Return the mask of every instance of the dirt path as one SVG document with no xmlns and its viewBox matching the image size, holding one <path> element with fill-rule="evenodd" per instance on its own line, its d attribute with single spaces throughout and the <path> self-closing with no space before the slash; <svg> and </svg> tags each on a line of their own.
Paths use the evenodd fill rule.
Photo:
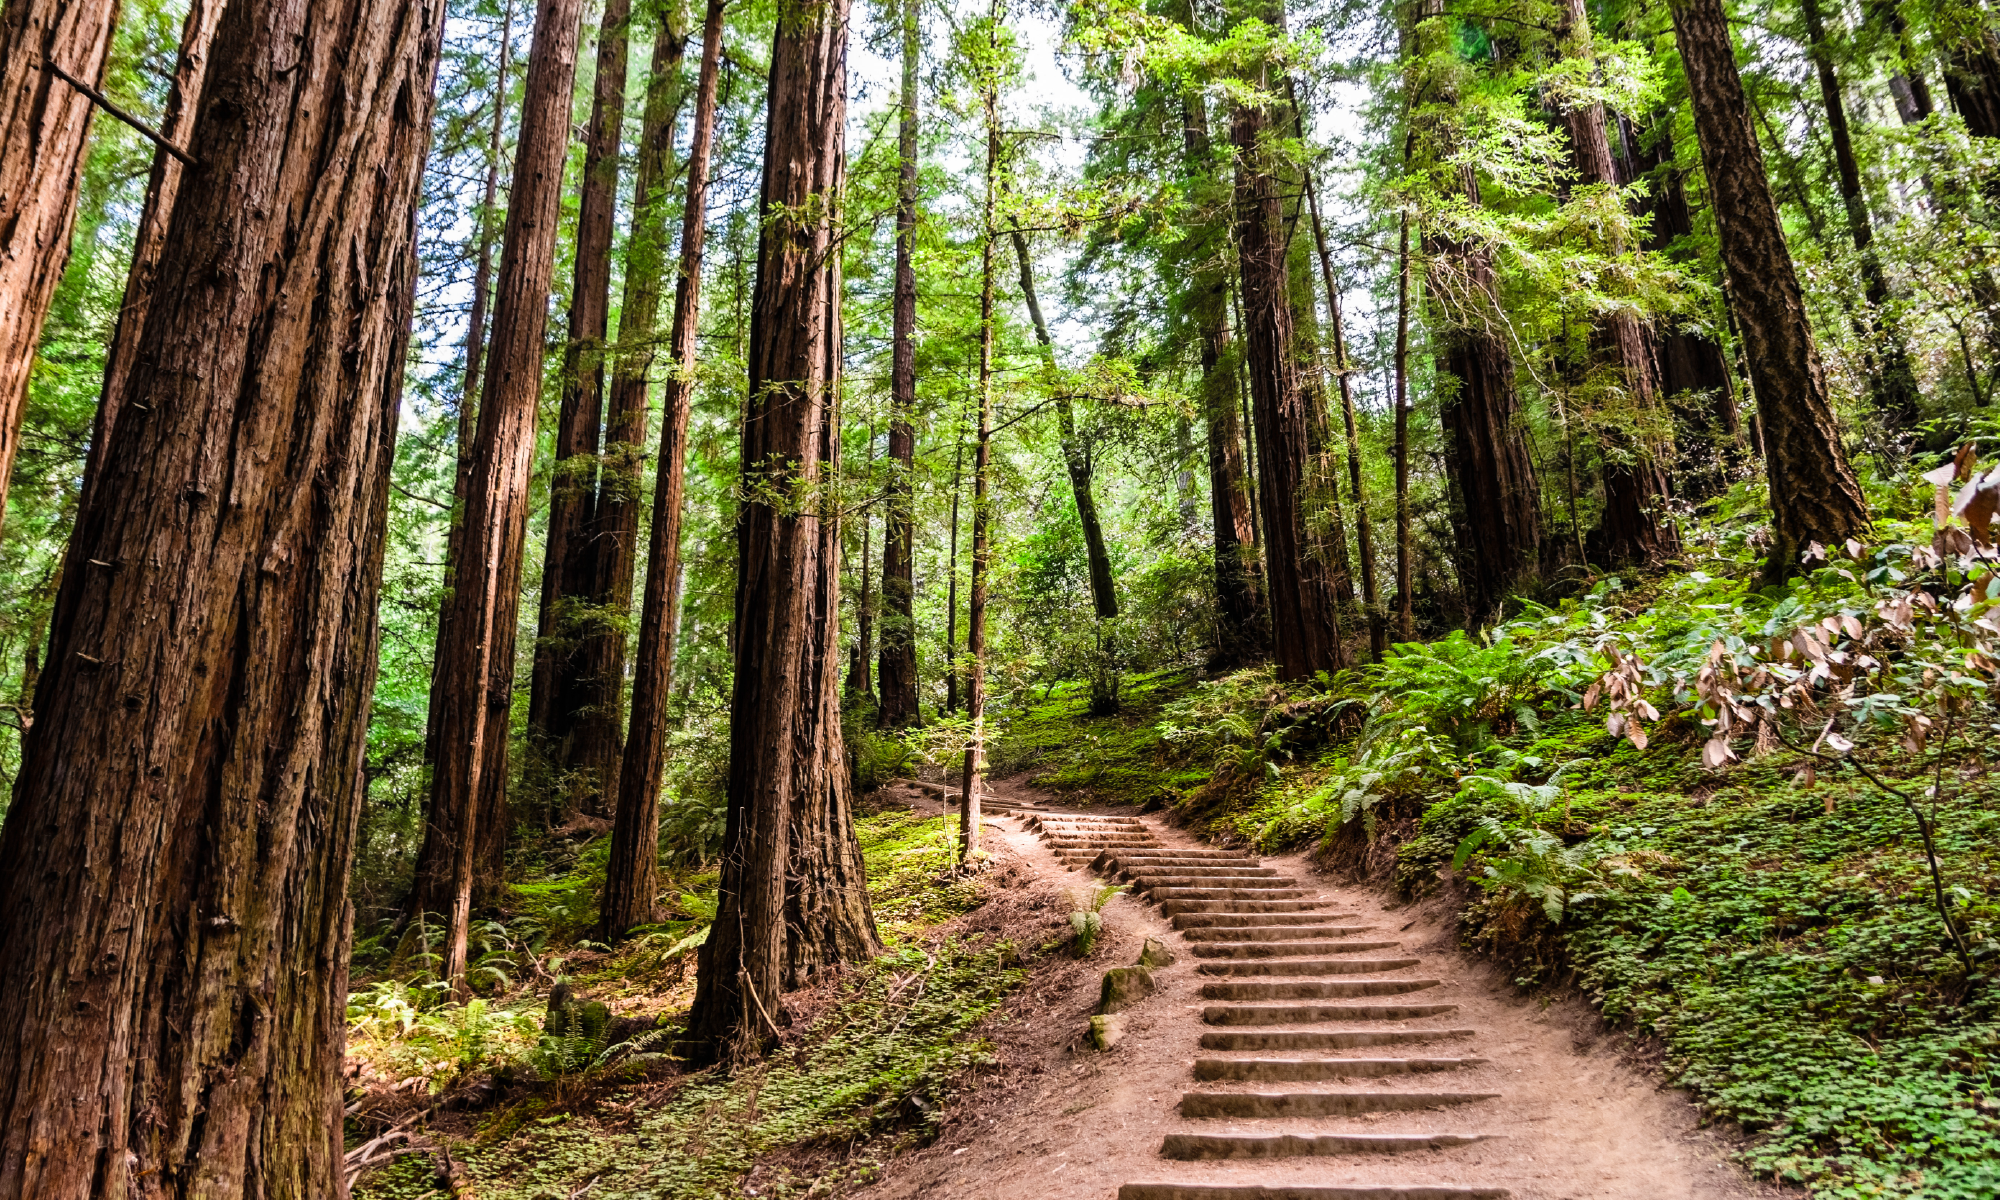
<svg viewBox="0 0 2000 1200">
<path fill-rule="evenodd" d="M 1000 782 L 994 799 L 1024 808 L 989 811 L 984 836 L 1011 864 L 1080 891 L 1099 881 L 1137 884 L 1104 909 L 1105 941 L 1090 962 L 995 1032 L 1009 1076 L 978 1095 L 935 1145 L 897 1160 L 870 1200 L 926 1196 L 1012 1200 L 1541 1200 L 1729 1200 L 1770 1194 L 1728 1163 L 1725 1143 L 1698 1128 L 1693 1107 L 1620 1058 L 1623 1039 L 1597 1037 L 1597 1017 L 1579 1004 L 1544 1006 L 1527 1000 L 1487 965 L 1462 953 L 1437 914 L 1390 906 L 1373 890 L 1329 883 L 1299 856 L 1258 859 L 1217 851 L 1156 820 L 1104 809 L 1065 809 Z M 1159 990 L 1124 1013 L 1123 1040 L 1106 1053 L 1081 1042 L 1104 969 L 1133 963 L 1147 936 L 1166 943 L 1177 962 L 1153 972 Z"/>
</svg>

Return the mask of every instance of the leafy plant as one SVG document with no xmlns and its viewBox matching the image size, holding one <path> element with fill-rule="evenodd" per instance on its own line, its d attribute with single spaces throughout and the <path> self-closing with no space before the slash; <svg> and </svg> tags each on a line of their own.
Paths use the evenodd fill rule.
<svg viewBox="0 0 2000 1200">
<path fill-rule="evenodd" d="M 1081 893 L 1066 891 L 1072 909 L 1069 918 L 1073 931 L 1073 951 L 1078 958 L 1089 957 L 1102 930 L 1101 911 L 1118 889 L 1114 887 L 1102 886 Z"/>
</svg>

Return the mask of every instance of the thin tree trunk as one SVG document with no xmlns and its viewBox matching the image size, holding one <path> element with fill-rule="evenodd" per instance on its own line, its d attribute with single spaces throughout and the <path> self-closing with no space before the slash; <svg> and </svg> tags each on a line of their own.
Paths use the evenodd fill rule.
<svg viewBox="0 0 2000 1200">
<path fill-rule="evenodd" d="M 982 88 L 986 131 L 985 183 L 982 218 L 980 320 L 971 561 L 968 602 L 966 699 L 971 734 L 963 758 L 960 799 L 960 863 L 969 865 L 979 848 L 980 798 L 984 745 L 986 601 L 990 514 L 989 481 L 994 340 L 996 208 L 1000 148 L 997 85 L 989 75 Z M 999 0 L 992 0 L 988 15 L 989 50 L 998 53 Z M 1024 285 L 1031 287 L 1032 281 L 1024 267 Z"/>
<path fill-rule="evenodd" d="M 884 609 L 878 677 L 879 698 L 878 721 L 883 728 L 904 728 L 920 721 L 914 611 L 914 448 L 916 289 L 914 262 L 918 189 L 918 124 L 920 45 L 920 0 L 904 0 L 901 12 L 902 53 L 896 253 L 892 308 L 891 421 L 888 442 L 889 467 L 885 495 L 885 530 L 881 590 Z"/>
<path fill-rule="evenodd" d="M 717 918 L 701 955 L 688 1036 L 707 1054 L 754 1054 L 775 1035 L 780 988 L 802 986 L 829 966 L 870 956 L 879 949 L 853 825 L 840 722 L 838 662 L 840 521 L 832 486 L 839 469 L 840 279 L 837 235 L 844 166 L 848 0 L 804 0 L 779 12 L 771 57 L 757 275 L 749 347 L 749 415 L 743 433 L 734 689 L 731 704 L 729 810 Z"/>
<path fill-rule="evenodd" d="M 1409 495 L 1409 425 L 1408 352 L 1410 304 L 1410 218 L 1406 212 L 1400 221 L 1396 329 L 1394 355 L 1395 468 L 1398 618 L 1398 636 L 1406 643 L 1414 640 L 1413 605 L 1413 568 Z"/>
<path fill-rule="evenodd" d="M 1908 430 L 1920 419 L 1919 389 L 1902 328 L 1892 312 L 1890 287 L 1880 259 L 1872 247 L 1873 231 L 1847 119 L 1845 103 L 1829 47 L 1819 0 L 1801 0 L 1801 8 L 1826 115 L 1850 236 L 1859 257 L 1870 320 L 1865 324 L 1871 398 L 1876 410 L 1893 429 Z"/>
<path fill-rule="evenodd" d="M 1971 0 L 1951 14 L 1955 19 L 1938 33 L 1945 44 L 1947 94 L 1973 137 L 2000 138 L 2000 38 L 1989 25 L 1987 6 L 1979 0 Z"/>
<path fill-rule="evenodd" d="M 946 711 L 956 713 L 959 707 L 959 680 L 962 668 L 957 656 L 958 556 L 961 496 L 963 480 L 963 438 L 962 426 L 955 450 L 954 461 L 948 559 L 949 580 L 947 601 L 946 678 L 947 692 Z"/>
<path fill-rule="evenodd" d="M 1620 566 L 1632 563 L 1657 564 L 1679 551 L 1679 536 L 1662 509 L 1671 487 L 1659 462 L 1671 459 L 1671 444 L 1657 445 L 1643 435 L 1633 436 L 1607 428 L 1603 473 L 1605 500 L 1600 529 L 1607 563 Z M 1621 310 L 1592 320 L 1592 358 L 1615 360 L 1630 406 L 1643 416 L 1656 408 L 1657 389 L 1651 348 L 1636 316 Z M 1564 107 L 1574 167 L 1579 184 L 1617 187 L 1618 179 L 1602 103 L 1569 104 Z M 1597 75 L 1594 41 L 1584 0 L 1566 0 L 1565 55 L 1589 65 L 1589 79 Z M 1619 255 L 1626 250 L 1621 240 L 1606 247 L 1608 254 Z M 1572 532 L 1577 534 L 1575 516 L 1572 510 Z M 1574 461 L 1565 464 L 1573 475 Z"/>
<path fill-rule="evenodd" d="M 488 147 L 488 167 L 479 227 L 479 238 L 457 415 L 453 504 L 442 582 L 447 594 L 456 588 L 462 560 L 467 500 L 473 464 L 491 282 L 491 272 L 511 46 L 512 0 L 504 6 Z M 411 892 L 407 898 L 403 919 L 422 921 L 430 914 L 447 914 L 455 861 L 427 821 L 425 838 L 416 861 Z M 439 757 L 441 707 L 434 703 L 428 707 L 425 752 L 426 765 L 434 769 Z M 441 607 L 435 645 L 448 641 L 449 604 Z M 442 685 L 437 672 L 445 665 L 443 656 L 434 656 L 431 690 L 434 695 Z"/>
<path fill-rule="evenodd" d="M 455 983 L 463 981 L 473 889 L 497 885 L 506 828 L 507 745 L 514 676 L 516 633 L 537 405 L 540 392 L 548 294 L 553 266 L 582 0 L 540 0 L 535 24 L 494 306 L 494 317 L 467 492 L 457 578 L 442 607 L 431 701 L 439 742 L 433 767 L 425 849 L 420 853 L 419 882 L 431 881 L 433 892 L 416 896 L 412 911 L 449 913 L 441 975 Z"/>
<path fill-rule="evenodd" d="M 1218 631 L 1214 667 L 1238 667 L 1261 657 L 1269 648 L 1260 628 L 1261 600 L 1250 489 L 1244 460 L 1236 362 L 1230 351 L 1231 337 L 1226 236 L 1230 197 L 1227 185 L 1212 175 L 1216 169 L 1205 98 L 1194 89 L 1182 94 L 1184 169 L 1193 186 L 1200 188 L 1205 207 L 1200 221 L 1193 226 L 1185 252 L 1188 316 L 1198 334 L 1202 381 L 1202 408 L 1207 441 Z M 1184 16 L 1193 31 L 1192 8 Z"/>
<path fill-rule="evenodd" d="M 1100 619 L 1114 619 L 1119 612 L 1108 552 L 1095 502 L 1093 490 L 1093 467 L 1089 451 L 1083 446 L 1077 432 L 1073 404 L 1066 390 L 1058 385 L 1055 400 L 1062 451 L 1085 540 L 1089 577 L 1095 612 Z M 1047 355 L 1050 370 L 1055 364 L 1052 339 L 1035 291 L 1032 262 L 1025 236 L 1017 228 L 1010 236 L 1018 260 L 1023 296 L 1039 343 Z"/>
<path fill-rule="evenodd" d="M 110 344 L 98 408 L 87 453 L 82 490 L 86 497 L 102 467 L 102 459 L 114 426 L 123 385 L 132 368 L 178 192 L 186 167 L 162 148 L 155 153 L 147 191 L 134 236 L 123 301 Z M 209 49 L 223 9 L 222 0 L 191 0 L 183 25 L 180 49 L 158 132 L 175 146 L 187 144 L 209 59 Z M 0 480 L 0 506 L 4 506 L 5 482 Z"/>
<path fill-rule="evenodd" d="M 562 806 L 603 816 L 616 790 L 616 713 L 597 714 L 604 688 L 586 647 L 600 636 L 608 619 L 596 587 L 599 575 L 595 537 L 604 417 L 604 386 L 612 248 L 629 54 L 630 0 L 606 0 L 598 33 L 591 116 L 587 129 L 562 384 L 529 709 L 530 738 L 545 751 L 560 780 Z"/>
<path fill-rule="evenodd" d="M 1320 214 L 1313 177 L 1308 171 L 1303 182 L 1315 245 L 1327 295 L 1334 352 L 1334 370 L 1341 399 L 1351 500 L 1355 508 L 1363 603 L 1367 612 L 1371 660 L 1380 661 L 1387 649 L 1386 622 L 1378 601 L 1372 526 L 1363 490 L 1362 468 L 1350 367 L 1348 360 L 1340 295 Z"/>
<path fill-rule="evenodd" d="M 868 506 L 863 506 L 859 513 L 863 532 L 859 594 L 856 602 L 857 638 L 850 660 L 846 688 L 849 695 L 865 699 L 872 699 L 870 672 L 873 658 L 873 614 L 871 590 L 871 552 L 872 518 Z M 875 430 L 870 426 L 863 472 L 864 492 L 872 490 L 873 458 Z"/>
<path fill-rule="evenodd" d="M 0 514 L 4 509 L 31 375 L 49 305 L 67 264 L 93 103 L 47 67 L 50 63 L 94 85 L 101 85 L 119 10 L 117 0 L 12 0 L 0 10 Z M 135 264 L 144 245 L 135 246 Z"/>
<path fill-rule="evenodd" d="M 30 738 L 0 843 L 0 1196 L 8 1200 L 317 1197 L 340 1194 L 344 1018 L 352 911 L 348 894 L 376 653 L 388 486 L 416 278 L 415 229 L 445 4 L 382 0 L 237 0 L 226 11 L 209 50 L 213 67 L 189 148 L 202 165 L 182 181 L 103 467 L 70 541 Z"/>
<path fill-rule="evenodd" d="M 1675 0 L 1673 14 L 1718 232 L 1722 260 L 1756 395 L 1774 518 L 1774 539 L 1765 570 L 1767 580 L 1783 580 L 1796 569 L 1799 554 L 1812 542 L 1834 545 L 1866 531 L 1870 522 L 1866 502 L 1843 450 L 1800 289 L 1767 178 L 1736 64 L 1727 21 L 1719 0 Z"/>
<path fill-rule="evenodd" d="M 1270 121 L 1268 110 L 1258 103 L 1240 103 L 1233 112 L 1232 139 L 1237 151 L 1235 200 L 1246 348 L 1259 457 L 1257 463 L 1274 658 L 1281 680 L 1303 680 L 1347 666 L 1334 591 L 1332 564 L 1313 552 L 1302 502 L 1308 485 L 1310 421 L 1296 363 L 1283 216 L 1267 137 Z M 1267 81 L 1252 77 L 1245 82 L 1264 87 Z"/>
<path fill-rule="evenodd" d="M 669 372 L 663 388 L 663 419 L 631 701 L 600 919 L 600 934 L 609 942 L 656 917 L 659 798 L 664 776 L 676 640 L 687 437 L 695 368 L 706 211 L 726 0 L 709 0 L 704 18 L 702 52 L 690 146 L 673 315 L 669 333 Z M 621 314 L 620 353 L 614 384 L 615 405 L 643 414 L 655 340 L 653 326 L 660 263 L 666 247 L 665 209 L 684 40 L 664 19 L 656 36 L 638 183 L 645 207 L 635 214 L 634 227 L 647 233 L 628 267 L 628 280 L 639 277 L 642 290 L 627 299 Z"/>
</svg>

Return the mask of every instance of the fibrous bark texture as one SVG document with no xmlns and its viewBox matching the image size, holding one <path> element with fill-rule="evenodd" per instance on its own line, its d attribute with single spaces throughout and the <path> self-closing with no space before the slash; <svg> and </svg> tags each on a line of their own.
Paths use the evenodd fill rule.
<svg viewBox="0 0 2000 1200">
<path fill-rule="evenodd" d="M 892 307 L 891 397 L 881 590 L 883 609 L 877 682 L 879 694 L 878 723 L 885 728 L 907 727 L 920 721 L 914 611 L 914 449 L 916 290 L 914 255 L 917 216 L 920 35 L 920 0 L 905 0 L 902 9 L 902 77 L 899 104 L 899 164 L 896 249 Z"/>
<path fill-rule="evenodd" d="M 1866 503 L 1840 442 L 1824 376 L 1750 116 L 1720 0 L 1676 0 L 1673 16 L 1710 192 L 1725 273 L 1757 400 L 1774 520 L 1774 538 L 1766 568 L 1767 578 L 1783 578 L 1796 568 L 1799 553 L 1812 541 L 1833 545 L 1866 531 L 1870 521 Z"/>
<path fill-rule="evenodd" d="M 1218 625 L 1214 666 L 1237 667 L 1260 658 L 1268 649 L 1268 636 L 1261 626 L 1262 604 L 1254 525 L 1238 407 L 1238 356 L 1231 352 L 1226 224 L 1230 205 L 1227 187 L 1213 176 L 1216 167 L 1204 96 L 1192 91 L 1183 96 L 1183 145 L 1186 175 L 1205 201 L 1206 219 L 1192 230 L 1181 256 L 1187 269 L 1187 315 L 1198 337 L 1202 380 L 1201 393 L 1209 472 Z"/>
<path fill-rule="evenodd" d="M 1266 108 L 1244 103 L 1233 110 L 1232 139 L 1238 155 L 1234 191 L 1246 356 L 1259 454 L 1257 465 L 1274 658 L 1280 679 L 1302 680 L 1346 666 L 1330 562 L 1313 552 L 1303 502 L 1309 485 L 1310 419 L 1296 361 L 1284 221 L 1268 144 L 1269 118 Z"/>
<path fill-rule="evenodd" d="M 601 19 L 576 234 L 574 276 L 556 441 L 528 728 L 558 778 L 562 806 L 603 815 L 616 792 L 622 653 L 618 655 L 620 676 L 605 680 L 601 633 L 607 624 L 619 625 L 599 587 L 597 516 L 604 410 L 604 387 L 612 245 L 628 69 L 630 0 L 606 0 Z"/>
<path fill-rule="evenodd" d="M 705 207 L 721 38 L 722 0 L 711 0 L 707 13 L 691 149 L 669 357 L 673 373 L 668 382 L 648 568 L 633 689 L 631 722 L 618 775 L 611 848 L 600 912 L 602 937 L 615 942 L 634 926 L 655 920 L 658 845 L 657 808 L 664 769 L 675 638 L 686 435 L 705 221 Z M 640 452 L 644 441 L 648 378 L 654 357 L 654 327 L 667 240 L 666 202 L 685 39 L 664 20 L 656 32 L 635 193 L 637 198 L 613 386 L 613 432 L 618 438 L 618 457 L 606 466 L 607 485 L 598 512 L 605 543 L 599 560 L 614 576 L 602 586 L 622 609 L 629 607 L 634 565 L 630 545 L 636 541 Z M 623 631 L 616 639 L 617 671 L 623 675 Z"/>
<path fill-rule="evenodd" d="M 387 491 L 417 265 L 413 235 L 445 9 L 442 0 L 238 0 L 223 15 L 190 144 L 202 165 L 184 176 L 103 469 L 74 528 L 24 759 L 0 844 L 0 1196 L 6 1199 L 332 1197 L 342 1195 L 341 1083 L 351 910 L 346 889 L 364 783 L 361 768 L 374 668 Z"/>
<path fill-rule="evenodd" d="M 759 247 L 748 348 L 749 390 L 743 431 L 727 826 L 717 919 L 701 953 L 688 1039 L 707 1054 L 756 1052 L 775 1032 L 780 990 L 801 986 L 828 966 L 867 957 L 879 949 L 855 835 L 840 721 L 839 654 L 838 384 L 842 342 L 836 225 L 844 171 L 848 0 L 806 0 L 781 10 L 774 38 L 768 94 Z"/>
<path fill-rule="evenodd" d="M 0 9 L 0 513 L 4 508 L 31 373 L 49 305 L 69 258 L 79 183 L 93 102 L 47 68 L 50 63 L 94 85 L 101 83 L 119 7 L 116 0 L 11 0 Z"/>
<path fill-rule="evenodd" d="M 514 674 L 516 631 L 537 403 L 541 384 L 548 290 L 552 275 L 582 0 L 541 0 L 534 28 L 481 401 L 465 502 L 457 576 L 441 609 L 431 701 L 436 739 L 425 844 L 419 858 L 414 911 L 450 914 L 443 972 L 450 979 L 463 978 L 472 890 L 479 879 L 498 880 L 506 830 L 507 743 Z"/>
<path fill-rule="evenodd" d="M 1946 45 L 1946 79 L 1948 95 L 1969 131 L 1975 137 L 2000 138 L 2000 38 L 1989 25 L 1986 4 L 1973 0 L 1952 14 L 1952 22 L 1941 32 Z"/>
</svg>

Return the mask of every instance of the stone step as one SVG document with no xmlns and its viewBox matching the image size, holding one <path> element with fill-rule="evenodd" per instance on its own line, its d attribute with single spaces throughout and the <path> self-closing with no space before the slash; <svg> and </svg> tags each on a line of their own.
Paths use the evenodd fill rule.
<svg viewBox="0 0 2000 1200">
<path fill-rule="evenodd" d="M 1316 939 L 1341 939 L 1362 931 L 1374 930 L 1376 926 L 1338 923 L 1346 915 L 1335 912 L 1309 913 L 1310 922 L 1287 926 L 1207 927 L 1183 930 L 1184 939 L 1191 944 L 1216 943 L 1294 942 Z"/>
<path fill-rule="evenodd" d="M 1221 1185 L 1170 1182 L 1153 1183 L 1125 1183 L 1118 1192 L 1118 1200 L 1510 1200 L 1511 1192 L 1506 1188 L 1464 1187 L 1444 1185 Z"/>
<path fill-rule="evenodd" d="M 1203 1000 L 1248 1002 L 1272 1000 L 1311 999 L 1399 995 L 1441 986 L 1443 981 L 1435 979 L 1323 979 L 1204 983 L 1200 989 Z"/>
<path fill-rule="evenodd" d="M 1178 854 L 1161 854 L 1157 856 L 1138 857 L 1131 852 L 1132 848 L 1111 848 L 1102 852 L 1099 868 L 1108 874 L 1137 871 L 1160 872 L 1182 867 L 1196 867 L 1255 868 L 1259 866 L 1257 859 L 1245 857 L 1225 857 L 1199 858 Z M 1141 847 L 1137 850 L 1147 851 L 1153 848 Z"/>
<path fill-rule="evenodd" d="M 1498 1093 L 1369 1091 L 1363 1092 L 1184 1092 L 1180 1111 L 1186 1118 L 1279 1118 L 1347 1116 L 1373 1112 L 1419 1111 L 1500 1098 Z"/>
<path fill-rule="evenodd" d="M 1487 1065 L 1489 1060 L 1481 1058 L 1376 1058 L 1296 1059 L 1220 1059 L 1208 1058 L 1195 1061 L 1194 1076 L 1198 1081 L 1257 1081 L 1320 1082 L 1352 1078 L 1373 1078 L 1454 1070 Z"/>
<path fill-rule="evenodd" d="M 1041 836 L 1048 841 L 1074 841 L 1085 840 L 1110 844 L 1143 848 L 1159 845 L 1154 834 L 1144 829 L 1058 829 L 1043 831 Z"/>
<path fill-rule="evenodd" d="M 1254 856 L 1235 851 L 1212 849 L 1195 849 L 1162 845 L 1158 847 L 1141 849 L 1130 853 L 1128 857 L 1133 863 L 1183 861 L 1190 862 L 1253 865 L 1261 865 L 1261 861 Z"/>
<path fill-rule="evenodd" d="M 1395 943 L 1325 940 L 1289 942 L 1193 943 L 1188 947 L 1196 958 L 1236 959 L 1302 957 L 1389 947 Z"/>
<path fill-rule="evenodd" d="M 1270 886 L 1259 886 L 1247 880 L 1244 884 L 1228 887 L 1186 887 L 1174 886 L 1154 887 L 1146 890 L 1155 902 L 1181 901 L 1243 901 L 1298 900 L 1307 898 L 1311 893 L 1301 888 L 1273 881 Z"/>
<path fill-rule="evenodd" d="M 1142 863 L 1120 868 L 1116 873 L 1120 876 L 1142 881 L 1156 882 L 1174 879 L 1271 879 L 1279 877 L 1273 868 L 1231 865 L 1183 864 L 1156 865 L 1151 863 Z"/>
<path fill-rule="evenodd" d="M 1212 913 L 1183 913 L 1174 917 L 1173 923 L 1176 930 L 1219 929 L 1245 930 L 1255 927 L 1278 926 L 1308 926 L 1322 923 L 1328 918 L 1326 913 L 1245 913 L 1216 912 Z M 1272 937 L 1296 937 L 1296 931 L 1273 932 Z M 1256 935 L 1240 932 L 1235 935 L 1247 940 Z"/>
<path fill-rule="evenodd" d="M 1144 824 L 1135 820 L 1129 821 L 1075 821 L 1051 819 L 1045 816 L 1037 816 L 1027 822 L 1030 829 L 1045 833 L 1111 831 L 1120 832 L 1150 832 Z"/>
<path fill-rule="evenodd" d="M 1336 1021 L 1385 1021 L 1419 1019 L 1456 1013 L 1459 1006 L 1455 1004 L 1358 1004 L 1336 1005 L 1280 1004 L 1276 1005 L 1214 1005 L 1203 1008 L 1203 1019 L 1206 1024 L 1229 1026 L 1302 1025 Z"/>
<path fill-rule="evenodd" d="M 1236 976 L 1255 975 L 1277 975 L 1290 976 L 1360 974 L 1406 969 L 1418 965 L 1421 960 L 1416 958 L 1386 959 L 1303 959 L 1276 958 L 1248 960 L 1226 959 L 1201 962 L 1198 968 L 1199 974 Z"/>
<path fill-rule="evenodd" d="M 1162 912 L 1170 917 L 1189 912 L 1310 912 L 1326 907 L 1326 902 L 1314 900 L 1254 900 L 1240 899 L 1218 900 L 1194 899 L 1175 899 L 1162 901 Z"/>
<path fill-rule="evenodd" d="M 1391 1153 L 1422 1149 L 1441 1149 L 1474 1144 L 1494 1136 L 1482 1134 L 1335 1134 L 1311 1135 L 1168 1134 L 1159 1152 L 1163 1158 L 1186 1161 L 1320 1156 L 1362 1153 Z"/>
<path fill-rule="evenodd" d="M 1376 1031 L 1300 1031 L 1266 1032 L 1208 1031 L 1203 1034 L 1200 1044 L 1202 1050 L 1258 1052 L 1287 1051 L 1329 1051 L 1474 1037 L 1475 1031 L 1470 1029 L 1428 1030 L 1397 1029 Z"/>
</svg>

